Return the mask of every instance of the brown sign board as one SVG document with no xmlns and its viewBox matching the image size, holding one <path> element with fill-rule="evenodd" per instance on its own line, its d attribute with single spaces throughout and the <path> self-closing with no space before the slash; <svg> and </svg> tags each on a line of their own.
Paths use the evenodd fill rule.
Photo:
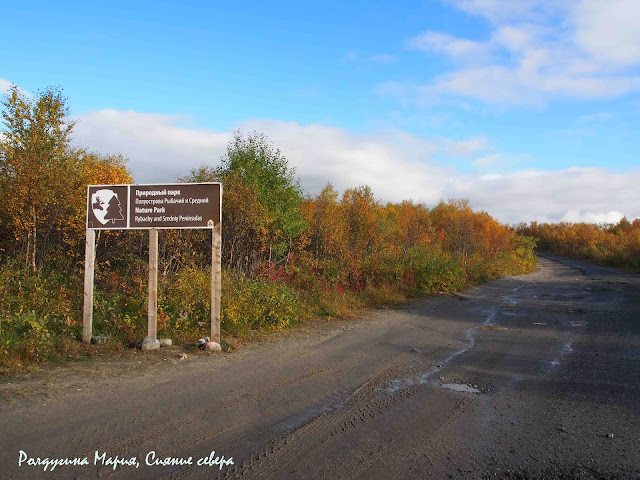
<svg viewBox="0 0 640 480">
<path fill-rule="evenodd" d="M 177 184 L 142 185 L 88 185 L 87 202 L 87 229 L 171 229 L 212 228 L 221 222 L 221 205 L 222 185 L 218 183 L 181 183 Z"/>
</svg>

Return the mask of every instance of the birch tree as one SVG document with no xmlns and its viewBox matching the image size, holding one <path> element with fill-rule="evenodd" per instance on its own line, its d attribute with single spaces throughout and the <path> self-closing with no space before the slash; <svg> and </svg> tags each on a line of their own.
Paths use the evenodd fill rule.
<svg viewBox="0 0 640 480">
<path fill-rule="evenodd" d="M 24 256 L 26 264 L 35 272 L 36 268 L 36 248 L 38 244 L 37 234 L 47 215 L 55 209 L 61 198 L 60 193 L 65 187 L 65 178 L 69 177 L 69 170 L 74 168 L 68 154 L 68 146 L 74 122 L 70 120 L 67 100 L 59 87 L 48 87 L 32 97 L 24 93 L 14 84 L 3 100 L 2 118 L 4 127 L 0 139 L 0 189 L 5 217 L 13 224 L 16 240 L 24 242 Z"/>
</svg>

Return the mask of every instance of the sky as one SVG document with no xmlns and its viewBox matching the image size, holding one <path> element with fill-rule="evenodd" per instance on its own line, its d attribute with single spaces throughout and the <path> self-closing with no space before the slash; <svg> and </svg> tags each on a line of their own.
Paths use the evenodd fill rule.
<svg viewBox="0 0 640 480">
<path fill-rule="evenodd" d="M 15 84 L 31 95 L 50 85 L 62 86 L 75 121 L 73 144 L 101 153 L 126 155 L 136 183 L 170 183 L 202 164 L 217 165 L 235 131 L 264 133 L 287 158 L 306 194 L 316 194 L 330 181 L 338 191 L 368 184 L 380 202 L 411 200 L 433 206 L 443 199 L 468 198 L 474 209 L 486 211 L 503 222 L 617 222 L 622 216 L 640 219 L 640 4 L 639 0 L 436 0 L 392 2 L 283 2 L 168 2 L 11 2 L 0 0 L 0 93 Z"/>
</svg>

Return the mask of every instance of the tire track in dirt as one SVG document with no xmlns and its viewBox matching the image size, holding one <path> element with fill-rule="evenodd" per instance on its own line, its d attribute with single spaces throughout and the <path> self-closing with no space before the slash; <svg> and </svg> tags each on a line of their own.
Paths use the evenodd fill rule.
<svg viewBox="0 0 640 480">
<path fill-rule="evenodd" d="M 108 451 L 110 455 L 118 455 L 125 458 L 136 456 L 143 462 L 147 452 L 155 449 L 152 442 L 154 438 L 166 437 L 166 432 L 175 432 L 176 436 L 171 441 L 171 445 L 165 445 L 157 458 L 191 456 L 195 459 L 209 456 L 212 450 L 211 445 L 221 445 L 230 446 L 240 444 L 247 439 L 247 425 L 256 420 L 257 413 L 230 427 L 204 428 L 207 418 L 224 417 L 225 410 L 232 410 L 237 404 L 250 398 L 259 398 L 273 390 L 284 389 L 303 380 L 307 380 L 325 372 L 327 368 L 318 368 L 317 366 L 296 376 L 285 378 L 281 382 L 258 391 L 253 390 L 242 393 L 239 397 L 221 404 L 200 410 L 199 415 L 193 415 L 191 408 L 199 402 L 192 400 L 188 403 L 183 396 L 182 407 L 175 410 L 184 413 L 169 424 L 165 423 L 138 433 L 128 433 L 125 438 L 113 438 L 113 442 L 101 446 L 101 451 Z M 156 478 L 170 476 L 180 478 L 190 467 L 176 466 L 172 467 L 155 467 L 148 471 L 139 470 L 131 475 L 136 478 Z M 102 478 L 118 477 L 120 472 L 105 469 L 101 474 Z M 143 448 L 146 443 L 150 448 Z M 145 411 L 144 416 L 151 415 Z"/>
<path fill-rule="evenodd" d="M 328 437 L 338 435 L 350 429 L 355 427 L 382 412 L 392 403 L 394 397 L 384 393 L 380 390 L 399 373 L 402 368 L 398 365 L 394 365 L 380 373 L 356 389 L 353 393 L 345 402 L 344 406 L 338 406 L 333 411 L 315 418 L 301 427 L 285 433 L 268 443 L 241 465 L 228 470 L 225 475 L 226 479 L 259 478 L 275 473 L 278 468 L 285 471 L 290 462 L 307 453 L 318 448 Z"/>
<path fill-rule="evenodd" d="M 258 460 L 266 455 L 276 453 L 285 445 L 290 444 L 289 437 L 300 431 L 304 431 L 308 434 L 326 429 L 325 424 L 332 424 L 336 422 L 335 418 L 341 418 L 345 416 L 345 411 L 350 412 L 357 407 L 359 398 L 374 393 L 374 389 L 383 385 L 398 373 L 400 366 L 396 365 L 391 367 L 362 385 L 344 401 L 344 408 L 340 404 L 330 412 L 314 416 L 314 418 L 302 424 L 288 430 L 257 450 L 250 461 Z M 209 455 L 215 445 L 221 445 L 230 446 L 246 438 L 247 434 L 246 424 L 251 423 L 250 419 L 241 424 L 229 429 L 225 432 L 218 431 L 211 435 L 199 436 L 197 440 L 192 442 L 188 445 L 181 444 L 179 449 L 183 450 L 188 447 L 189 454 L 196 458 Z M 170 474 L 173 480 L 185 478 L 192 476 L 201 477 L 201 469 L 197 466 L 186 466 L 172 469 L 173 471 L 165 470 L 164 475 Z M 158 478 L 157 474 L 148 478 Z"/>
<path fill-rule="evenodd" d="M 301 427 L 285 433 L 269 442 L 242 464 L 227 470 L 223 478 L 230 480 L 250 478 L 282 478 L 288 474 L 294 465 L 296 470 L 303 468 L 309 463 L 313 462 L 312 457 L 322 449 L 324 443 L 333 437 L 344 435 L 385 413 L 389 409 L 422 391 L 433 387 L 429 384 L 413 385 L 391 392 L 386 387 L 405 370 L 401 365 L 396 365 L 385 370 L 359 387 L 345 402 L 344 406 L 340 406 L 331 412 L 317 417 Z M 461 398 L 446 405 L 438 404 L 437 409 L 443 414 L 434 416 L 432 428 L 429 435 L 435 435 L 442 426 L 455 421 L 467 399 Z"/>
</svg>

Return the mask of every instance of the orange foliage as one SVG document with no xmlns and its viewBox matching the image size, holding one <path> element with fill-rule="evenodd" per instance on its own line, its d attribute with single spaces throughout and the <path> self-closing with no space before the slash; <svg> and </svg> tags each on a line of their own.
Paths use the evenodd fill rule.
<svg viewBox="0 0 640 480">
<path fill-rule="evenodd" d="M 339 202 L 337 192 L 328 184 L 318 196 L 307 198 L 300 209 L 309 228 L 310 244 L 305 254 L 306 266 L 297 270 L 306 272 L 305 285 L 312 281 L 308 274 L 311 269 L 315 276 L 331 284 L 361 289 L 366 286 L 387 283 L 410 287 L 417 284 L 416 271 L 438 275 L 436 265 L 444 265 L 458 272 L 450 281 L 449 288 L 506 274 L 527 271 L 536 264 L 532 254 L 533 242 L 523 247 L 523 238 L 485 213 L 474 212 L 466 201 L 443 202 L 430 211 L 425 205 L 404 201 L 398 204 L 388 203 L 385 207 L 376 201 L 368 186 L 346 190 Z"/>
<path fill-rule="evenodd" d="M 555 224 L 533 222 L 529 225 L 520 225 L 517 231 L 537 238 L 541 249 L 576 258 L 584 258 L 600 263 L 612 265 L 635 270 L 640 270 L 640 218 L 631 222 L 624 217 L 616 224 L 606 224 L 568 223 L 564 222 Z"/>
</svg>

